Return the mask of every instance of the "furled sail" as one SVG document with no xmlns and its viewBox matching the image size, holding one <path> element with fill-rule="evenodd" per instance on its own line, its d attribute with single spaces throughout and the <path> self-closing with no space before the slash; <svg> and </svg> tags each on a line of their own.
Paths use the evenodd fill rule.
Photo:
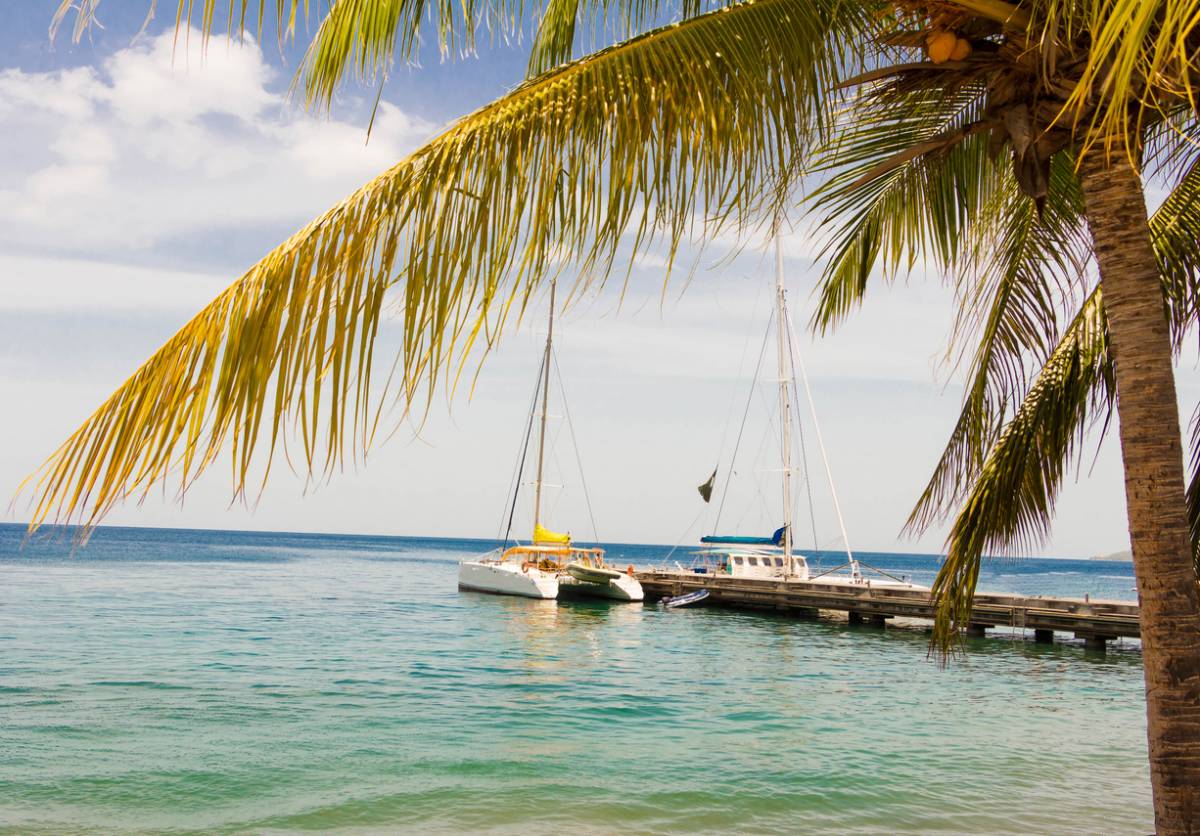
<svg viewBox="0 0 1200 836">
<path fill-rule="evenodd" d="M 779 528 L 769 537 L 733 536 L 707 535 L 701 538 L 701 543 L 710 545 L 715 544 L 738 545 L 782 546 L 784 542 L 784 536 L 787 529 L 786 525 Z"/>
<path fill-rule="evenodd" d="M 697 488 L 698 491 L 706 503 L 710 502 L 714 487 L 717 474 L 717 468 L 714 468 L 714 471 L 708 480 Z"/>
<path fill-rule="evenodd" d="M 535 544 L 551 544 L 570 545 L 571 538 L 569 533 L 559 533 L 551 531 L 539 524 L 535 525 L 533 540 Z"/>
</svg>

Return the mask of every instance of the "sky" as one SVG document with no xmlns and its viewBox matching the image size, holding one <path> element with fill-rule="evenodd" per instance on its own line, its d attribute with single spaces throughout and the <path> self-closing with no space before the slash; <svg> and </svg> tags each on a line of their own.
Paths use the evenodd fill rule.
<svg viewBox="0 0 1200 836">
<path fill-rule="evenodd" d="M 10 2 L 0 9 L 0 389 L 0 489 L 11 493 L 97 405 L 190 316 L 292 231 L 425 141 L 448 121 L 501 94 L 521 79 L 526 54 L 519 44 L 487 46 L 477 57 L 443 62 L 435 52 L 392 74 L 368 143 L 366 131 L 374 91 L 349 87 L 328 116 L 309 116 L 286 97 L 298 53 L 266 41 L 215 39 L 203 55 L 197 38 L 173 41 L 173 3 L 138 36 L 147 2 L 105 3 L 98 27 L 76 45 L 63 33 L 52 44 L 46 30 L 57 1 Z M 719 463 L 725 471 L 748 392 L 752 407 L 721 527 L 747 533 L 770 529 L 778 515 L 757 493 L 773 480 L 768 431 L 770 388 L 750 386 L 750 373 L 771 303 L 772 262 L 753 244 L 731 259 L 719 240 L 707 251 L 690 283 L 675 278 L 663 293 L 663 260 L 650 255 L 635 263 L 624 298 L 612 286 L 578 301 L 562 315 L 555 334 L 562 379 L 552 404 L 547 524 L 585 536 L 615 542 L 690 543 L 717 523 L 694 489 Z M 281 467 L 253 506 L 232 502 L 228 471 L 216 466 L 181 501 L 172 491 L 112 512 L 111 524 L 429 536 L 493 537 L 500 533 L 545 336 L 545 298 L 486 361 L 473 392 L 436 402 L 419 434 L 404 426 L 366 460 L 316 485 Z M 954 311 L 952 294 L 936 276 L 918 275 L 890 287 L 879 282 L 862 309 L 834 333 L 818 340 L 802 332 L 800 343 L 851 546 L 859 550 L 940 552 L 945 527 L 915 537 L 899 535 L 956 418 L 962 392 L 960 376 L 944 354 Z M 1051 537 L 1034 554 L 1089 556 L 1127 549 L 1119 450 L 1111 438 L 1087 447 L 1082 465 L 1063 491 Z M 784 242 L 785 269 L 795 321 L 805 323 L 820 270 L 809 231 L 799 220 Z M 822 469 L 810 458 L 818 546 L 842 545 Z M 1187 413 L 1200 395 L 1200 378 L 1191 359 L 1180 368 L 1180 394 Z M 19 496 L 0 520 L 26 521 L 27 505 Z M 518 521 L 529 522 L 525 487 Z M 582 477 L 568 436 L 574 428 Z"/>
</svg>

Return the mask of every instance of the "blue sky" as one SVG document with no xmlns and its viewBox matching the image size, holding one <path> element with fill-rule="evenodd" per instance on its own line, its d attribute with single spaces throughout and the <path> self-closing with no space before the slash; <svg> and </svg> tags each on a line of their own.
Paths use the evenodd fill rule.
<svg viewBox="0 0 1200 836">
<path fill-rule="evenodd" d="M 502 93 L 521 79 L 526 55 L 520 44 L 484 47 L 477 58 L 443 62 L 434 51 L 392 75 L 370 143 L 364 135 L 373 91 L 349 87 L 328 117 L 307 116 L 284 97 L 299 52 L 217 38 L 202 58 L 196 43 L 172 49 L 173 3 L 162 2 L 158 19 L 136 40 L 146 6 L 135 0 L 101 5 L 102 27 L 76 45 L 64 33 L 51 45 L 46 30 L 56 2 L 14 2 L 0 8 L 0 346 L 0 379 L 6 407 L 0 414 L 0 486 L 12 490 L 88 412 L 196 310 L 297 227 L 425 140 L 448 121 Z M 717 241 L 685 291 L 677 281 L 661 303 L 662 264 L 652 257 L 639 261 L 623 305 L 612 288 L 582 301 L 564 315 L 559 356 L 601 538 L 614 541 L 691 542 L 707 523 L 694 489 L 718 460 L 730 413 L 746 398 L 745 350 L 769 312 L 770 263 L 754 246 L 731 260 Z M 255 509 L 231 504 L 226 473 L 218 466 L 179 504 L 171 493 L 113 513 L 110 523 L 422 535 L 491 536 L 498 528 L 544 333 L 536 314 L 487 360 L 473 397 L 437 404 L 419 437 L 406 428 L 362 464 L 314 488 L 281 467 Z M 944 530 L 914 541 L 896 539 L 957 414 L 961 388 L 944 352 L 953 310 L 951 296 L 934 277 L 917 276 L 891 289 L 880 284 L 860 314 L 829 338 L 803 346 L 853 546 L 860 549 L 939 551 Z M 1046 554 L 1085 556 L 1127 548 L 1119 457 L 1111 439 L 1066 488 Z M 558 439 L 552 525 L 582 533 L 590 528 L 561 417 L 552 432 Z M 803 321 L 816 275 L 814 245 L 800 222 L 784 244 L 796 321 Z M 768 526 L 774 513 L 756 513 L 754 468 L 747 464 L 744 496 L 731 495 L 731 519 L 748 528 Z M 838 546 L 827 496 L 817 494 L 820 546 Z M 1181 398 L 1190 406 L 1200 391 L 1192 362 L 1181 372 Z M 24 520 L 20 501 L 3 518 Z"/>
</svg>

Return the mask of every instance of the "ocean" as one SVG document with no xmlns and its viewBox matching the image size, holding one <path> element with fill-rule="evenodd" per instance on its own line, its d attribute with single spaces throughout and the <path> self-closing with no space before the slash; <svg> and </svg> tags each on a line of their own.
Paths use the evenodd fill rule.
<svg viewBox="0 0 1200 836">
<path fill-rule="evenodd" d="M 653 605 L 536 601 L 458 592 L 456 562 L 489 548 L 483 541 L 122 528 L 100 528 L 85 548 L 47 537 L 22 547 L 23 528 L 0 525 L 0 830 L 37 833 L 275 833 L 288 831 L 550 833 L 1123 833 L 1152 831 L 1140 652 L 1135 642 L 1117 642 L 1102 656 L 1086 654 L 1078 644 L 1038 645 L 1020 635 L 968 640 L 968 656 L 944 668 L 926 654 L 928 638 L 920 628 L 882 630 L 713 609 L 665 611 Z M 989 561 L 979 584 L 983 590 L 1135 599 L 1129 563 L 1029 559 Z M 938 567 L 936 555 L 861 554 L 866 563 L 928 583 Z M 618 565 L 661 563 L 668 547 L 617 545 L 608 554 Z M 831 568 L 839 558 L 829 553 L 814 561 Z"/>
</svg>

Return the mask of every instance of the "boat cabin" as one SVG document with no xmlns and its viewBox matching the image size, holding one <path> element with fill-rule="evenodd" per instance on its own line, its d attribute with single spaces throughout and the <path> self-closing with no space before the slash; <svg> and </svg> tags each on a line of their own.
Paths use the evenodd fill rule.
<svg viewBox="0 0 1200 836">
<path fill-rule="evenodd" d="M 700 538 L 703 550 L 700 554 L 708 556 L 717 565 L 716 572 L 733 576 L 764 579 L 777 578 L 808 579 L 809 573 L 806 559 L 796 552 L 792 552 L 790 568 L 785 553 L 786 525 L 776 530 L 770 537 L 723 536 L 711 535 Z"/>
<path fill-rule="evenodd" d="M 793 553 L 791 571 L 787 572 L 786 559 L 782 549 L 766 550 L 736 549 L 710 549 L 700 552 L 699 556 L 709 572 L 742 577 L 765 579 L 790 577 L 801 580 L 809 578 L 809 571 L 806 559 L 802 554 Z M 693 571 L 697 568 L 694 564 Z"/>
</svg>

